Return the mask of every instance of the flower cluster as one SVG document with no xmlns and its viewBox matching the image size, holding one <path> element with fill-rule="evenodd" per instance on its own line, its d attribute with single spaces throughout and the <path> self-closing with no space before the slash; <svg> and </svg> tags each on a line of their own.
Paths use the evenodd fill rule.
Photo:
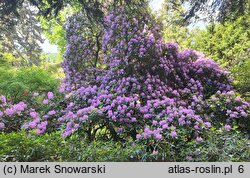
<svg viewBox="0 0 250 178">
<path fill-rule="evenodd" d="M 27 104 L 23 103 L 25 102 L 20 102 L 16 104 L 9 103 L 6 98 L 5 96 L 0 96 L 0 130 L 5 129 L 8 127 L 15 127 L 15 125 L 18 125 L 20 128 L 20 124 L 16 121 L 15 121 L 15 117 L 21 116 L 26 109 L 27 108 Z M 13 120 L 14 122 L 12 122 Z"/>
<path fill-rule="evenodd" d="M 207 108 L 206 112 L 211 118 L 214 122 L 214 124 L 217 122 L 221 122 L 225 123 L 225 128 L 226 130 L 230 130 L 233 123 L 235 123 L 245 129 L 249 129 L 249 123 L 249 115 L 247 112 L 247 108 L 249 108 L 249 103 L 245 101 L 242 100 L 234 91 L 230 91 L 221 93 L 219 90 L 218 92 L 209 99 L 206 104 L 208 106 L 204 107 Z"/>
<path fill-rule="evenodd" d="M 229 115 L 223 111 L 222 116 L 229 119 L 224 120 L 213 112 L 210 105 L 210 101 L 221 99 L 228 93 L 234 92 L 231 84 L 232 80 L 228 77 L 228 73 L 220 68 L 220 66 L 212 60 L 205 57 L 203 54 L 190 49 L 180 52 L 176 43 L 172 42 L 166 43 L 161 36 L 158 25 L 150 25 L 149 20 L 146 16 L 139 16 L 133 17 L 124 7 L 116 11 L 112 12 L 107 15 L 104 20 L 104 28 L 99 46 L 94 45 L 96 38 L 93 34 L 89 36 L 88 30 L 83 32 L 83 18 L 81 15 L 75 16 L 68 21 L 67 26 L 67 34 L 68 44 L 63 65 L 64 71 L 66 75 L 61 91 L 66 93 L 66 99 L 68 99 L 68 105 L 63 112 L 63 116 L 59 118 L 60 123 L 66 125 L 63 135 L 66 136 L 74 132 L 83 124 L 106 124 L 107 128 L 112 127 L 119 135 L 125 134 L 138 139 L 145 139 L 152 138 L 156 140 L 162 140 L 165 138 L 178 138 L 179 128 L 185 128 L 190 131 L 190 136 L 199 142 L 203 140 L 202 136 L 210 127 L 218 121 L 226 123 L 225 128 L 230 131 L 229 125 L 241 117 L 248 118 L 246 110 L 247 104 L 243 102 L 239 103 L 237 115 L 235 107 Z M 97 61 L 95 59 L 97 53 L 102 59 L 98 61 L 99 65 L 90 65 Z M 98 115 L 99 120 L 92 117 L 94 114 Z M 241 100 L 239 97 L 234 100 Z M 229 123 L 231 113 L 232 118 Z M 230 99 L 229 103 L 233 103 Z"/>
<path fill-rule="evenodd" d="M 55 97 L 53 92 L 48 92 L 47 95 L 43 94 L 43 96 L 39 96 L 39 93 L 34 93 L 29 97 L 33 97 L 32 100 L 37 102 L 27 104 L 22 101 L 14 105 L 11 101 L 7 101 L 6 96 L 0 96 L 0 130 L 5 130 L 3 131 L 8 132 L 15 131 L 21 129 L 36 129 L 36 134 L 41 134 L 45 132 L 48 128 L 46 127 L 51 127 L 57 123 L 57 114 L 62 109 L 58 108 L 55 109 L 56 105 L 56 101 L 52 101 Z M 43 102 L 39 103 L 42 98 Z"/>
</svg>

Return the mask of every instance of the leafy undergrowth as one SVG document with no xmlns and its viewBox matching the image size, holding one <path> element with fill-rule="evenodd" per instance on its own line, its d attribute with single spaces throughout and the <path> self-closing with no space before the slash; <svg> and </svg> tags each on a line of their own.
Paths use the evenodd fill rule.
<svg viewBox="0 0 250 178">
<path fill-rule="evenodd" d="M 72 135 L 71 137 L 65 138 L 60 136 L 59 132 L 55 132 L 38 136 L 33 133 L 29 133 L 22 131 L 18 133 L 14 132 L 8 134 L 4 133 L 0 134 L 0 161 L 22 161 L 26 162 L 35 161 L 43 162 L 52 161 L 83 161 L 92 162 L 113 161 L 117 162 L 122 161 L 249 161 L 250 154 L 249 145 L 243 134 L 235 131 L 231 132 L 220 130 L 212 130 L 210 136 L 207 140 L 200 142 L 180 140 L 178 143 L 167 143 L 161 147 L 164 148 L 158 152 L 153 152 L 149 154 L 149 149 L 138 142 L 128 141 L 125 143 L 116 142 L 109 140 L 110 141 L 98 140 L 91 143 L 84 141 L 77 135 Z"/>
</svg>

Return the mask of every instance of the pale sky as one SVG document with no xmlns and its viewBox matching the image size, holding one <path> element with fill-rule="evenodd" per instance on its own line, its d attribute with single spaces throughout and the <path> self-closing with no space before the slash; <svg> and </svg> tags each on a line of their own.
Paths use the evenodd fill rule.
<svg viewBox="0 0 250 178">
<path fill-rule="evenodd" d="M 162 3 L 165 1 L 163 0 L 151 0 L 150 5 L 152 9 L 156 11 L 161 9 Z"/>
<path fill-rule="evenodd" d="M 48 40 L 46 39 L 44 43 L 41 46 L 44 52 L 47 53 L 57 53 L 57 46 L 55 45 L 50 44 Z M 150 5 L 153 10 L 157 11 L 161 9 L 161 6 L 164 1 L 165 0 L 151 0 Z"/>
<path fill-rule="evenodd" d="M 48 53 L 57 53 L 58 51 L 57 50 L 57 46 L 55 45 L 50 44 L 48 40 L 46 39 L 42 45 L 41 46 L 43 50 L 43 52 Z"/>
</svg>

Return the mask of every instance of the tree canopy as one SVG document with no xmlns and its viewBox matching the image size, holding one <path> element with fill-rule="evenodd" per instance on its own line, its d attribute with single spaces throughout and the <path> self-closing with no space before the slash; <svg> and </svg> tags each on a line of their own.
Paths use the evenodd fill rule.
<svg viewBox="0 0 250 178">
<path fill-rule="evenodd" d="M 250 4 L 248 0 L 177 0 L 179 1 L 171 0 L 167 0 L 166 2 L 170 4 L 171 4 L 172 9 L 178 9 L 179 3 L 181 3 L 183 7 L 185 7 L 186 10 L 182 14 L 183 18 L 183 22 L 187 23 L 191 23 L 197 20 L 200 20 L 212 22 L 218 22 L 223 23 L 228 20 L 234 20 L 238 18 L 238 17 L 248 13 L 249 12 Z"/>
<path fill-rule="evenodd" d="M 33 64 L 38 65 L 40 61 L 40 57 L 42 50 L 39 44 L 43 43 L 43 39 L 41 34 L 42 30 L 36 15 L 37 14 L 36 10 L 31 7 L 28 1 L 23 1 L 22 6 L 18 7 L 17 11 L 12 13 L 6 10 L 8 14 L 3 15 L 0 21 L 0 26 L 1 30 L 0 39 L 1 48 L 0 50 L 3 56 L 6 56 L 6 54 L 11 54 L 8 56 L 14 56 L 9 58 L 10 60 L 14 60 L 19 63 L 18 65 L 22 64 L 26 64 L 30 65 Z M 12 2 L 11 0 L 7 2 Z M 6 6 L 6 8 L 8 7 L 10 6 Z"/>
</svg>

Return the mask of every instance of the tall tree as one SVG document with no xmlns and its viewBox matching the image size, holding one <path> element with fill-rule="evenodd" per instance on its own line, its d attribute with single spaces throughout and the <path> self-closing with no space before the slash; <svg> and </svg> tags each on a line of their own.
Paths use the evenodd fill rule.
<svg viewBox="0 0 250 178">
<path fill-rule="evenodd" d="M 26 62 L 26 64 L 33 64 L 38 65 L 40 57 L 42 50 L 39 44 L 43 42 L 41 35 L 42 28 L 39 26 L 39 22 L 36 17 L 36 13 L 37 13 L 35 9 L 31 7 L 28 1 L 24 1 L 22 6 L 15 12 L 4 15 L 2 20 L 0 22 L 1 33 L 0 37 L 1 49 L 1 53 L 12 53 L 13 57 L 23 62 Z M 9 18 L 11 24 L 5 23 L 5 19 Z"/>
<path fill-rule="evenodd" d="M 237 19 L 237 17 L 241 16 L 249 12 L 250 8 L 250 4 L 249 0 L 181 0 L 184 5 L 189 6 L 189 8 L 185 13 L 185 15 L 184 20 L 188 22 L 192 22 L 193 19 L 202 19 L 208 21 L 215 21 L 223 23 L 227 20 L 233 20 Z"/>
<path fill-rule="evenodd" d="M 163 33 L 166 40 L 167 41 L 173 41 L 178 43 L 181 49 L 182 48 L 188 48 L 190 44 L 189 32 L 187 26 L 188 24 L 183 21 L 184 19 L 184 8 L 183 8 L 181 0 L 175 0 L 177 1 L 169 0 L 165 0 L 165 2 L 164 2 L 161 10 L 160 17 L 162 21 L 164 26 L 164 30 Z"/>
<path fill-rule="evenodd" d="M 48 18 L 52 18 L 58 15 L 60 11 L 69 6 L 74 7 L 78 6 L 81 10 L 85 12 L 90 19 L 97 21 L 102 21 L 104 16 L 105 8 L 105 7 L 109 7 L 110 4 L 113 4 L 114 7 L 120 4 L 124 4 L 131 7 L 140 6 L 145 6 L 146 3 L 147 5 L 149 0 L 93 0 L 27 0 L 32 6 L 38 8 L 39 10 L 39 14 L 43 16 Z M 5 17 L 11 15 L 19 16 L 19 14 L 18 9 L 22 7 L 25 3 L 25 1 L 23 0 L 1 0 L 0 3 L 0 13 L 1 17 Z M 1 21 L 3 21 L 7 23 L 9 22 L 8 18 L 2 18 Z M 10 26 L 16 23 L 9 23 Z"/>
<path fill-rule="evenodd" d="M 194 35 L 194 42 L 191 47 L 200 51 L 201 51 L 209 57 L 215 60 L 222 66 L 227 68 L 231 72 L 231 76 L 234 77 L 237 88 L 244 94 L 248 92 L 250 93 L 250 82 L 249 78 L 250 74 L 249 69 L 250 63 L 249 58 L 250 36 L 250 20 L 247 16 L 243 16 L 233 21 L 227 21 L 223 24 L 210 25 L 205 29 Z"/>
<path fill-rule="evenodd" d="M 94 1 L 89 4 L 85 5 L 86 1 L 80 1 L 64 2 L 70 4 L 58 12 L 57 16 L 52 18 L 48 21 L 49 16 L 45 15 L 50 11 L 50 13 L 56 13 L 48 9 L 47 13 L 44 13 L 45 17 L 41 17 L 41 24 L 44 30 L 45 36 L 49 39 L 50 43 L 54 44 L 58 46 L 59 52 L 58 58 L 62 60 L 62 55 L 66 48 L 66 33 L 64 24 L 68 21 L 70 17 L 80 13 L 82 17 L 84 17 L 85 21 L 84 25 L 85 31 L 89 31 L 91 29 L 89 36 L 93 33 L 97 34 L 98 37 L 104 27 L 103 24 L 103 15 L 107 13 L 110 8 L 118 8 L 121 4 L 125 4 L 129 9 L 135 13 L 140 13 L 145 10 L 145 7 L 148 7 L 148 1 L 146 0 L 140 1 L 136 0 L 132 1 L 128 1 L 120 0 L 121 1 L 113 0 L 112 1 L 106 0 L 96 2 Z M 95 7 L 98 9 L 91 9 Z M 93 6 L 90 9 L 91 4 Z M 100 38 L 97 40 L 100 41 Z"/>
</svg>

